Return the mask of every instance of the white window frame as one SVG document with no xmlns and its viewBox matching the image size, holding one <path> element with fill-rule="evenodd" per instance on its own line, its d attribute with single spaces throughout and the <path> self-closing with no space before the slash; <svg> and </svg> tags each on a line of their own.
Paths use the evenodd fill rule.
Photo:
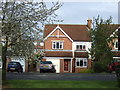
<svg viewBox="0 0 120 90">
<path fill-rule="evenodd" d="M 116 44 L 118 44 L 118 40 L 117 40 L 114 42 L 114 47 L 115 49 L 118 49 L 118 47 L 116 47 Z M 117 45 L 118 46 L 118 45 Z"/>
<path fill-rule="evenodd" d="M 76 50 L 84 50 L 82 51 L 86 50 L 86 45 L 84 44 L 79 44 L 81 45 L 76 45 Z M 79 49 L 77 49 L 77 46 L 79 46 Z M 80 46 L 82 46 L 82 49 L 80 49 Z M 83 49 L 83 46 L 85 46 L 85 49 Z"/>
<path fill-rule="evenodd" d="M 86 68 L 88 64 L 87 58 L 76 58 L 76 62 L 75 63 L 76 67 L 82 68 Z M 80 61 L 83 61 L 83 66 L 80 66 Z M 77 66 L 77 61 L 79 61 L 79 66 Z M 86 67 L 85 65 L 84 61 L 85 63 L 86 61 Z"/>
<path fill-rule="evenodd" d="M 52 44 L 52 49 L 58 49 L 63 49 L 63 41 L 53 41 Z M 57 43 L 59 43 L 59 47 L 57 48 Z M 60 45 L 62 45 L 62 47 L 60 48 Z M 54 47 L 55 44 L 55 48 Z"/>
</svg>

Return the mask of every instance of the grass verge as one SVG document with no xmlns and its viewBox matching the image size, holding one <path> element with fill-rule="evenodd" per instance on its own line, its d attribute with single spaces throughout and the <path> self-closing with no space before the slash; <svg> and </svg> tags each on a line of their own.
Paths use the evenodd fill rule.
<svg viewBox="0 0 120 90">
<path fill-rule="evenodd" d="M 6 85 L 12 88 L 117 88 L 117 82 L 115 81 L 71 81 L 57 80 L 56 81 L 54 80 L 49 81 L 51 80 L 6 80 L 5 82 L 5 86 Z"/>
</svg>

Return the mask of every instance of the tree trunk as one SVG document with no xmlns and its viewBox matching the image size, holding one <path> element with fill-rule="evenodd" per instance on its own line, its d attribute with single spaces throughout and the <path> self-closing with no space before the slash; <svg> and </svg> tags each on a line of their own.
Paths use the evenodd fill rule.
<svg viewBox="0 0 120 90">
<path fill-rule="evenodd" d="M 6 60 L 7 48 L 8 42 L 8 38 L 6 36 L 6 42 L 4 46 L 2 48 L 2 64 L 3 62 L 2 70 L 2 80 L 6 80 L 6 62 L 7 58 Z"/>
<path fill-rule="evenodd" d="M 2 80 L 6 80 L 6 56 L 5 47 L 3 45 L 2 52 L 2 60 L 3 64 L 2 71 Z"/>
</svg>

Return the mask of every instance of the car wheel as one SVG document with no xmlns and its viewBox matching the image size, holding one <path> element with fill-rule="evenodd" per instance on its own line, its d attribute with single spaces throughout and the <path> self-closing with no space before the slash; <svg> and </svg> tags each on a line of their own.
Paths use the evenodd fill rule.
<svg viewBox="0 0 120 90">
<path fill-rule="evenodd" d="M 40 69 L 40 73 L 43 73 L 44 71 Z"/>
<path fill-rule="evenodd" d="M 13 72 L 12 70 L 11 72 Z"/>
<path fill-rule="evenodd" d="M 42 73 L 42 70 L 40 70 L 40 73 Z"/>
<path fill-rule="evenodd" d="M 56 73 L 56 71 L 53 72 Z"/>
<path fill-rule="evenodd" d="M 113 72 L 109 70 L 108 73 L 112 73 Z"/>
</svg>

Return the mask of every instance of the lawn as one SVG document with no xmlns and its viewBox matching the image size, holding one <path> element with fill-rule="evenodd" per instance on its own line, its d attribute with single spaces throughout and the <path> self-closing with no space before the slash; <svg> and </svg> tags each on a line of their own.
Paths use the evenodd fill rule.
<svg viewBox="0 0 120 90">
<path fill-rule="evenodd" d="M 6 80 L 3 85 L 8 86 L 6 87 L 17 88 L 117 88 L 117 82 L 115 81 L 70 81 L 58 80 L 60 81 L 56 80 L 57 81 L 53 80 L 54 81 L 50 80 L 52 81 L 48 80 Z"/>
</svg>

